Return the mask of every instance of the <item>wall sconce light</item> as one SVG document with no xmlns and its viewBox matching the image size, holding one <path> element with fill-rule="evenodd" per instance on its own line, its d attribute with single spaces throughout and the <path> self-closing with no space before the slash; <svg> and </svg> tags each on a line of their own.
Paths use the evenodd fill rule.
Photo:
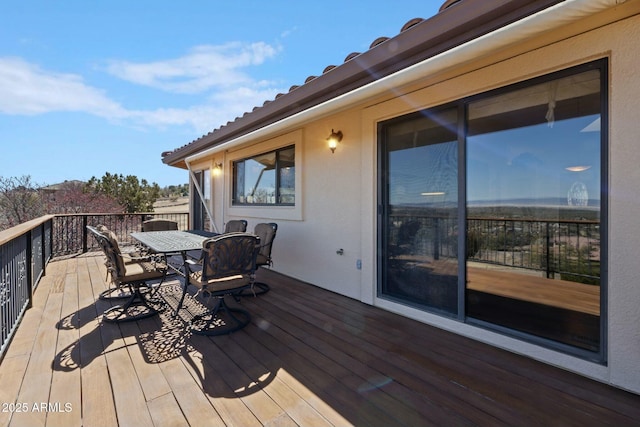
<svg viewBox="0 0 640 427">
<path fill-rule="evenodd" d="M 334 153 L 338 143 L 342 140 L 343 136 L 342 131 L 337 131 L 336 133 L 332 128 L 332 131 L 330 135 L 327 139 L 329 147 L 332 153 Z"/>
<path fill-rule="evenodd" d="M 213 172 L 214 176 L 218 176 L 222 174 L 222 168 L 223 164 L 221 163 L 214 163 Z"/>
</svg>

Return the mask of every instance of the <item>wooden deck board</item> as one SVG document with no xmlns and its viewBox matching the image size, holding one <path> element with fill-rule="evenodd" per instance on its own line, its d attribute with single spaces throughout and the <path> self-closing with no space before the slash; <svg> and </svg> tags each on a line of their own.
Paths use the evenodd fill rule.
<svg viewBox="0 0 640 427">
<path fill-rule="evenodd" d="M 59 409 L 48 414 L 47 419 L 47 425 L 65 427 L 70 424 L 77 425 L 81 423 L 81 411 L 77 410 L 74 413 L 73 408 L 81 408 L 82 395 L 80 370 L 75 370 L 68 372 L 54 369 L 50 395 L 48 400 Z M 78 308 L 78 281 L 84 280 L 84 274 L 59 274 L 51 289 L 51 292 L 63 292 L 63 301 L 61 314 L 76 312 Z M 58 335 L 56 354 L 61 354 L 64 349 L 80 339 L 79 331 L 77 327 L 67 329 L 59 327 L 61 323 L 57 323 Z M 60 283 L 64 284 L 62 288 L 57 288 Z M 60 359 L 56 358 L 54 363 L 58 363 Z"/>
<path fill-rule="evenodd" d="M 245 298 L 240 303 L 252 313 L 252 324 L 231 336 L 213 337 L 191 336 L 187 328 L 188 310 L 175 319 L 170 312 L 134 323 L 117 325 L 100 322 L 100 313 L 111 304 L 95 298 L 107 286 L 102 256 L 93 254 L 51 263 L 35 295 L 34 306 L 27 313 L 0 366 L 0 403 L 26 402 L 29 412 L 0 414 L 0 426 L 100 426 L 109 425 L 164 426 L 355 425 L 360 426 L 447 425 L 640 425 L 640 397 L 535 361 L 416 322 L 269 271 L 259 273 L 273 288 L 264 296 Z M 163 291 L 171 304 L 178 286 L 173 279 Z M 45 411 L 34 411 L 33 404 L 48 404 Z"/>
</svg>

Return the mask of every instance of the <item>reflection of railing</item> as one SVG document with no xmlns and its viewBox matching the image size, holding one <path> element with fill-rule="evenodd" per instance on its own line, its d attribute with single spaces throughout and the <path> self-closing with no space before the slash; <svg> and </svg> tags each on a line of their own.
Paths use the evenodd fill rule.
<svg viewBox="0 0 640 427">
<path fill-rule="evenodd" d="M 598 221 L 580 220 L 503 219 L 471 217 L 467 219 L 466 242 L 466 257 L 468 261 L 540 271 L 547 277 L 592 284 L 599 284 L 600 276 L 600 227 Z M 412 212 L 391 215 L 388 240 L 392 257 L 395 252 L 437 258 L 458 258 L 458 226 L 456 217 L 417 214 Z"/>
<path fill-rule="evenodd" d="M 188 213 L 144 213 L 142 214 L 94 214 L 48 215 L 0 232 L 0 361 L 26 309 L 31 306 L 33 292 L 37 287 L 39 280 L 45 273 L 47 264 L 52 257 L 84 252 L 97 246 L 96 242 L 88 238 L 86 226 L 91 225 L 103 224 L 116 233 L 119 240 L 126 243 L 131 243 L 130 232 L 140 231 L 144 220 L 154 218 L 162 218 L 177 221 L 181 230 L 189 229 Z"/>
<path fill-rule="evenodd" d="M 473 253 L 467 251 L 469 259 L 475 261 L 543 271 L 547 277 L 593 284 L 599 284 L 600 272 L 600 227 L 598 221 L 578 220 L 539 220 L 471 218 L 467 222 L 468 235 L 467 244 L 477 250 Z"/>
</svg>

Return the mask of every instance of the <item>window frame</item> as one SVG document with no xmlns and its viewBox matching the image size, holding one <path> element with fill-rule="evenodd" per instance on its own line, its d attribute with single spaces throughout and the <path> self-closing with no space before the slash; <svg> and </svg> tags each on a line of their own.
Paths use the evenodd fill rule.
<svg viewBox="0 0 640 427">
<path fill-rule="evenodd" d="M 304 143 L 303 139 L 304 133 L 302 129 L 297 129 L 270 139 L 259 141 L 255 141 L 251 144 L 240 147 L 225 152 L 224 159 L 224 166 L 230 173 L 224 174 L 224 210 L 223 215 L 241 218 L 254 218 L 278 220 L 300 221 L 304 219 L 303 213 L 304 199 L 302 171 L 304 167 Z M 270 204 L 240 204 L 236 205 L 232 204 L 234 180 L 232 169 L 233 162 L 256 156 L 265 153 L 285 148 L 295 146 L 295 157 L 294 162 L 296 170 L 295 177 L 295 204 L 280 205 Z"/>
<path fill-rule="evenodd" d="M 295 156 L 295 143 L 287 146 L 276 149 L 263 152 L 247 157 L 235 160 L 231 162 L 232 171 L 231 186 L 232 191 L 231 196 L 231 205 L 236 207 L 241 206 L 266 206 L 270 207 L 285 206 L 295 206 L 296 194 L 295 175 L 294 178 L 294 185 L 293 189 L 294 203 L 288 203 L 280 202 L 282 197 L 281 188 L 281 172 L 284 168 L 283 163 L 280 158 L 280 154 L 284 151 L 294 149 L 294 159 L 293 161 L 294 175 L 296 166 Z M 236 198 L 238 187 L 238 164 L 243 163 L 262 156 L 275 154 L 275 162 L 274 166 L 275 176 L 275 203 L 257 203 L 239 202 Z"/>
</svg>

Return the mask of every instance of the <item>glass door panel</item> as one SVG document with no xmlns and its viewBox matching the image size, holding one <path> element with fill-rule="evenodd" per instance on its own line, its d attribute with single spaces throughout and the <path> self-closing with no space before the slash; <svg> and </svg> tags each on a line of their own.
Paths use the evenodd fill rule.
<svg viewBox="0 0 640 427">
<path fill-rule="evenodd" d="M 467 244 L 466 315 L 471 318 L 590 351 L 600 351 L 600 293 L 601 131 L 601 95 L 600 70 L 591 70 L 562 78 L 512 91 L 470 103 L 468 107 L 468 131 L 466 144 Z"/>
<path fill-rule="evenodd" d="M 385 181 L 381 186 L 382 211 L 380 233 L 380 278 L 379 294 L 384 297 L 455 315 L 458 307 L 458 228 L 458 172 L 457 109 L 450 109 L 432 113 L 428 116 L 421 114 L 406 117 L 399 121 L 382 125 L 381 129 L 383 141 L 381 153 L 383 176 Z"/>
</svg>

